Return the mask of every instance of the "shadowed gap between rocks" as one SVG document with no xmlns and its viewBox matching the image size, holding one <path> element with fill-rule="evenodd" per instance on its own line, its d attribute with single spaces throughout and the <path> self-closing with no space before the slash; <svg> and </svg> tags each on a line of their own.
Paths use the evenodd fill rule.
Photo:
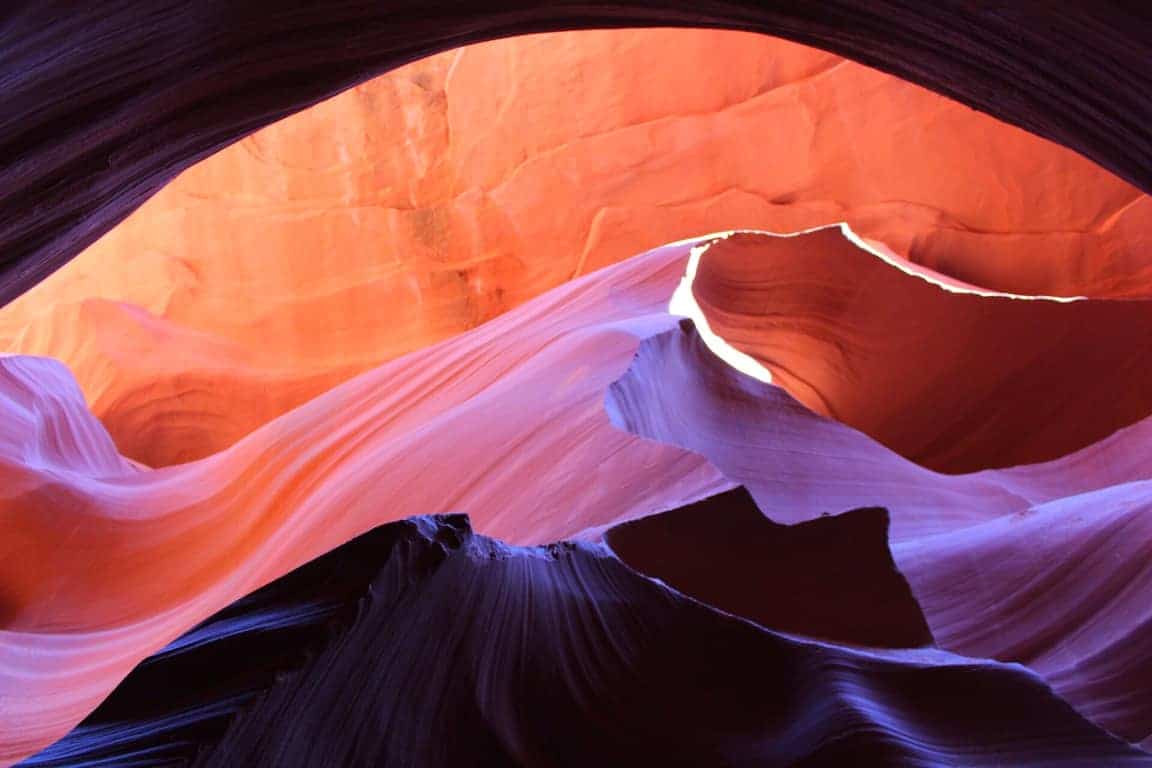
<svg viewBox="0 0 1152 768">
<path fill-rule="evenodd" d="M 609 530 L 604 537 L 613 552 L 632 568 L 702 602 L 771 629 L 846 644 L 894 648 L 906 648 L 932 644 L 933 638 L 924 616 L 905 578 L 897 569 L 888 547 L 888 513 L 883 508 L 862 508 L 789 526 L 769 521 L 743 486 L 687 506 L 625 523 Z"/>
</svg>

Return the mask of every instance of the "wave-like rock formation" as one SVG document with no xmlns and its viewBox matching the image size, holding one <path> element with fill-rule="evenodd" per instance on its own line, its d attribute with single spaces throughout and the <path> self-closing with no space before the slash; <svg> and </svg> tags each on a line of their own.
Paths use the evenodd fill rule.
<svg viewBox="0 0 1152 768">
<path fill-rule="evenodd" d="M 605 390 L 626 370 L 641 339 L 676 326 L 666 304 L 683 274 L 693 242 L 659 249 L 572 282 L 462 336 L 409 355 L 360 376 L 264 426 L 227 450 L 198 462 L 146 472 L 120 459 L 57 362 L 0 356 L 0 367 L 48 371 L 43 388 L 55 387 L 69 403 L 63 408 L 41 398 L 27 416 L 38 426 L 0 458 L 5 481 L 0 487 L 6 557 L 0 559 L 0 584 L 6 619 L 0 639 L 0 683 L 6 704 L 0 711 L 0 756 L 11 758 L 43 745 L 83 717 L 133 665 L 195 623 L 260 585 L 383 522 L 418 512 L 467 511 L 481 531 L 521 545 L 589 537 L 619 522 L 689 503 L 733 486 L 700 456 L 614 429 L 603 404 Z M 101 444 L 109 455 L 93 468 L 58 446 L 82 440 Z M 49 466 L 37 456 L 63 455 L 67 461 Z"/>
<path fill-rule="evenodd" d="M 1063 9 L 962 0 L 709 3 L 327 0 L 312 3 L 16 0 L 0 11 L 0 298 L 0 321 L 0 764 L 79 765 L 462 765 L 1148 765 L 1152 734 L 1148 540 L 1152 204 L 1149 10 L 1114 1 Z M 602 31 L 583 37 L 521 33 L 643 24 L 741 29 Z M 309 116 L 254 134 L 280 117 L 340 93 Z M 164 183 L 232 144 L 150 201 Z M 821 50 L 763 38 L 770 31 Z"/>
<path fill-rule="evenodd" d="M 743 375 L 714 356 L 687 322 L 685 327 L 651 337 L 641 345 L 632 369 L 610 388 L 606 403 L 615 423 L 634 432 L 704 454 L 727 477 L 745 484 L 764 513 L 774 520 L 797 523 L 839 511 L 867 499 L 890 508 L 893 559 L 913 590 L 939 646 L 962 653 L 1025 663 L 1042 672 L 1082 713 L 1133 742 L 1152 736 L 1152 710 L 1147 699 L 1150 613 L 1142 593 L 1150 572 L 1145 554 L 1151 419 L 1144 420 L 1088 448 L 1047 463 L 945 476 L 910 462 L 865 435 L 809 411 L 779 387 Z M 737 541 L 764 534 L 762 525 L 745 515 L 727 538 Z"/>
<path fill-rule="evenodd" d="M 966 654 L 1023 662 L 1042 674 L 1081 713 L 1128 740 L 1152 747 L 1152 702 L 1147 694 L 1152 682 L 1152 612 L 1146 596 L 1152 577 L 1147 548 L 1152 531 L 1151 482 L 1137 481 L 1056 500 L 949 535 L 902 543 L 894 547 L 900 566 L 911 581 L 942 647 Z"/>
<path fill-rule="evenodd" d="M 473 534 L 465 517 L 417 518 L 376 529 L 274 582 L 209 620 L 144 664 L 74 734 L 24 765 L 41 766 L 177 763 L 205 766 L 409 765 L 414 766 L 583 766 L 594 764 L 695 766 L 988 765 L 1011 766 L 1152 765 L 1152 758 L 1086 723 L 1027 670 L 927 650 L 863 651 L 788 638 L 711 610 L 634 573 L 597 546 L 565 543 L 519 549 Z M 827 524 L 856 527 L 848 518 Z"/>
<path fill-rule="evenodd" d="M 643 436 L 681 446 L 706 456 L 725 476 L 746 486 L 767 515 L 782 522 L 797 522 L 857 506 L 864 486 L 871 501 L 892 510 L 894 536 L 925 535 L 1019 511 L 1033 504 L 1149 477 L 1146 442 L 1152 423 L 1146 418 L 1076 453 L 1047 463 L 947 476 L 917 464 L 877 442 L 876 438 L 824 417 L 802 404 L 788 389 L 751 378 L 725 364 L 697 339 L 690 327 L 651 338 L 643 344 L 629 372 L 610 387 L 605 405 L 616 425 Z M 825 245 L 851 248 L 861 261 L 884 265 L 883 259 L 856 247 L 831 228 L 795 238 L 747 233 L 703 243 L 702 271 L 715 254 L 768 255 L 783 247 L 785 255 L 803 241 L 815 246 L 806 254 L 815 261 Z M 915 352 L 895 347 L 891 363 L 909 376 L 942 381 L 942 398 L 964 390 L 965 379 L 946 380 L 954 364 L 982 353 L 970 343 L 963 323 L 942 323 L 932 343 L 952 352 L 937 357 L 948 368 L 934 370 Z M 813 339 L 794 332 L 795 346 L 783 349 L 801 363 L 821 363 L 805 354 L 807 344 L 847 349 L 856 336 L 847 318 L 833 327 L 853 334 L 842 338 L 817 325 Z M 909 402 L 893 424 L 912 423 L 932 427 L 945 420 L 930 397 Z M 1041 301 L 1003 300 L 1025 311 L 1016 328 L 1005 327 L 1004 333 L 1042 331 L 1045 327 L 1027 315 L 1047 311 Z M 850 281 L 859 311 L 882 316 L 894 307 L 884 294 L 859 293 Z M 814 267 L 806 280 L 794 277 L 783 290 L 811 290 L 818 301 L 832 283 L 823 283 L 819 267 Z M 973 421 L 992 420 L 1003 413 L 1000 401 L 991 396 L 981 401 Z M 942 302 L 950 302 L 951 292 L 890 266 L 882 268 L 936 293 Z M 764 300 L 764 327 L 773 322 L 788 330 L 792 317 Z M 871 375 L 881 379 L 872 391 L 875 399 L 896 398 L 900 392 L 883 387 L 889 372 L 880 368 Z M 1093 418 L 1108 419 L 1108 407 L 1082 413 L 1067 427 L 1082 430 Z M 1044 399 L 1049 383 L 1058 392 L 1060 384 L 1041 377 L 1030 384 L 1038 400 Z M 838 400 L 815 389 L 820 410 L 838 411 Z M 1121 310 L 1133 309 L 1132 320 L 1147 314 L 1145 303 L 1122 303 Z M 1117 359 L 1145 354 L 1143 347 L 1115 349 Z M 909 326 L 899 313 L 888 314 L 895 332 Z M 1078 303 L 1052 302 L 1048 309 L 1073 312 Z M 988 307 L 987 298 L 974 296 L 977 319 Z M 776 367 L 772 376 L 789 381 L 787 368 Z M 1130 395 L 1126 379 L 1115 387 L 1118 395 Z M 1000 355 L 1005 348 L 991 343 L 989 354 Z M 1110 405 L 1123 409 L 1126 399 L 1117 396 Z M 1106 340 L 1094 338 L 1088 342 L 1106 349 Z M 710 326 L 721 324 L 715 315 L 706 315 Z M 814 390 L 797 387 L 799 396 L 809 396 Z M 869 377 L 860 377 L 860 386 L 872 385 Z M 889 343 L 881 337 L 873 346 L 882 348 Z M 994 456 L 999 446 L 993 442 L 987 449 Z M 1109 326 L 1099 325 L 1096 333 L 1105 334 Z M 838 391 L 856 397 L 849 386 Z M 803 310 L 803 301 L 791 306 Z"/>
<path fill-rule="evenodd" d="M 632 30 L 531 36 L 462 48 L 405 66 L 245 139 L 189 170 L 52 278 L 8 306 L 0 316 L 0 350 L 60 358 L 74 371 L 90 404 L 124 454 L 154 467 L 205 457 L 358 373 L 469 329 L 572 278 L 675 239 L 738 227 L 792 232 L 843 220 L 911 260 L 983 287 L 1034 294 L 1144 295 L 1152 281 L 1142 257 L 1152 246 L 1152 203 L 1147 196 L 1074 153 L 916 86 L 825 52 L 760 35 L 706 30 Z"/>
<path fill-rule="evenodd" d="M 1018 622 L 995 653 L 1006 660 L 1043 661 L 1009 642 L 1037 628 L 1064 650 L 1052 682 L 1100 725 L 1135 739 L 1144 682 L 1139 676 L 1110 674 L 1117 658 L 1138 660 L 1143 623 L 1129 609 L 1110 614 L 1078 594 L 1050 589 L 1036 594 L 1035 606 L 1081 606 L 1067 622 L 1052 612 L 1038 625 L 1028 613 L 972 604 L 967 625 L 952 618 L 965 562 L 969 534 L 1049 502 L 1138 480 L 1146 475 L 1145 420 L 1071 456 L 1047 464 L 946 476 L 915 464 L 862 433 L 811 412 L 779 387 L 749 378 L 724 364 L 666 306 L 695 252 L 703 270 L 714 249 L 776 244 L 775 235 L 714 236 L 667 246 L 564 285 L 472 331 L 360 376 L 263 427 L 221 454 L 182 466 L 149 471 L 121 458 L 60 364 L 40 359 L 1 357 L 6 408 L 23 419 L 22 438 L 0 443 L 6 552 L 0 563 L 5 625 L 0 639 L 3 757 L 11 761 L 47 744 L 85 716 L 143 658 L 243 595 L 375 526 L 417 510 L 433 513 L 467 510 L 480 530 L 518 545 L 595 538 L 624 522 L 686 505 L 743 483 L 769 518 L 794 524 L 872 503 L 890 508 L 893 560 L 923 604 L 928 626 L 944 648 L 978 643 L 981 621 Z M 735 601 L 719 606 L 771 626 L 853 642 L 911 645 L 912 637 L 847 636 L 810 616 L 799 623 L 784 600 L 755 614 Z M 860 587 L 892 595 L 910 609 L 873 530 L 857 538 Z M 1078 631 L 1097 621 L 1110 630 L 1095 636 L 1093 653 L 1076 654 Z M 838 229 L 802 235 L 817 252 Z M 949 559 L 916 548 L 957 541 Z M 821 526 L 773 533 L 796 543 Z M 851 517 L 823 537 L 831 544 L 859 517 Z M 688 578 L 684 591 L 707 598 L 706 585 Z"/>
<path fill-rule="evenodd" d="M 834 227 L 799 236 L 767 238 L 753 234 L 737 234 L 711 245 L 701 259 L 691 289 L 713 332 L 769 369 L 777 383 L 810 408 L 864 431 L 919 464 L 942 471 L 959 472 L 1051 460 L 1096 442 L 1152 413 L 1152 349 L 1144 342 L 1152 333 L 1152 300 L 1060 300 L 997 294 L 939 276 L 865 250 Z"/>
</svg>

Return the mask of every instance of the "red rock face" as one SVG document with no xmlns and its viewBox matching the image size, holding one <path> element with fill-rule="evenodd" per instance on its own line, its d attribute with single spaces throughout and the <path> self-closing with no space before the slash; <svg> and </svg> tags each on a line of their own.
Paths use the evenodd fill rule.
<svg viewBox="0 0 1152 768">
<path fill-rule="evenodd" d="M 725 477 L 745 485 L 764 514 L 776 521 L 798 524 L 841 513 L 866 498 L 891 510 L 890 538 L 895 564 L 909 581 L 940 647 L 968 655 L 1021 662 L 1040 672 L 1079 711 L 1123 738 L 1152 744 L 1152 711 L 1145 693 L 1149 680 L 1147 586 L 1152 573 L 1147 556 L 1150 418 L 1145 419 L 1085 449 L 1045 463 L 957 475 L 941 475 L 906 460 L 864 434 L 813 413 L 778 387 L 740 374 L 711 354 L 689 326 L 645 339 L 629 372 L 610 387 L 606 404 L 614 424 L 628 431 L 705 456 Z M 736 555 L 722 566 L 702 567 L 687 555 L 678 563 L 645 571 L 681 579 L 690 594 L 706 594 L 729 571 L 740 567 L 743 542 L 766 539 L 772 527 L 720 516 Z M 723 263 L 757 249 L 771 254 L 779 239 L 748 236 L 718 243 L 717 254 Z M 747 590 L 759 573 L 751 570 L 718 604 L 736 605 L 748 615 Z M 689 533 L 675 545 L 689 551 L 698 539 L 707 548 L 710 536 Z M 832 232 L 818 233 L 814 249 L 827 245 Z M 654 538 L 645 545 L 655 551 L 673 546 Z M 662 523 L 653 520 L 649 527 L 658 534 Z M 820 280 L 796 283 L 821 288 Z M 772 309 L 762 319 L 780 320 Z M 862 536 L 857 557 L 867 550 Z"/>
<path fill-rule="evenodd" d="M 154 467 L 205 457 L 356 373 L 473 327 L 565 281 L 672 240 L 735 227 L 792 231 L 844 220 L 914 261 L 988 289 L 1051 295 L 1140 295 L 1151 278 L 1142 256 L 1152 245 L 1152 204 L 1136 190 L 1071 152 L 917 87 L 830 54 L 763 36 L 715 31 L 649 30 L 529 36 L 469 47 L 416 62 L 262 131 L 194 167 L 58 274 L 0 313 L 0 344 L 10 351 L 58 357 L 73 369 L 89 402 L 124 454 Z"/>
<path fill-rule="evenodd" d="M 4 636 L 6 703 L 0 732 L 22 735 L 5 746 L 7 756 L 44 744 L 67 720 L 78 721 L 138 660 L 217 609 L 267 581 L 384 521 L 409 516 L 416 510 L 467 510 L 480 529 L 510 541 L 530 544 L 584 535 L 627 519 L 674 507 L 732 486 L 701 457 L 614 429 L 603 406 L 604 391 L 627 367 L 640 338 L 676 325 L 663 308 L 685 269 L 688 245 L 655 251 L 567 285 L 474 331 L 394 361 L 322 395 L 204 461 L 144 472 L 119 459 L 100 425 L 85 409 L 67 371 L 59 363 L 26 357 L 0 357 L 8 399 L 32 404 L 20 441 L 4 448 L 0 582 L 4 587 Z M 56 546 L 63 528 L 84 543 L 77 548 Z"/>
<path fill-rule="evenodd" d="M 143 659 L 247 595 L 379 525 L 418 515 L 466 512 L 483 542 L 458 522 L 418 522 L 400 557 L 377 564 L 389 577 L 340 597 L 351 616 L 318 665 L 293 676 L 275 664 L 259 706 L 237 705 L 248 719 L 210 744 L 224 765 L 274 760 L 260 740 L 310 740 L 324 690 L 343 706 L 368 690 L 426 690 L 494 725 L 483 736 L 525 764 L 544 763 L 548 739 L 518 718 L 517 667 L 579 670 L 554 689 L 569 714 L 606 695 L 618 726 L 634 703 L 645 729 L 675 729 L 701 761 L 749 765 L 849 760 L 817 749 L 859 729 L 878 734 L 866 753 L 898 765 L 954 761 L 974 753 L 1025 766 L 1059 753 L 1081 763 L 1148 765 L 1150 757 L 1101 731 L 1139 742 L 1152 735 L 1144 531 L 1152 385 L 1149 358 L 1152 207 L 1145 195 L 1068 151 L 897 79 L 815 50 L 745 33 L 639 30 L 523 37 L 471 47 L 417 62 L 252 136 L 191 170 L 62 271 L 1 312 L 0 411 L 0 759 L 11 763 L 66 735 Z M 798 725 L 767 735 L 753 723 L 725 733 L 711 704 L 744 663 L 796 670 L 756 716 Z M 637 563 L 738 538 L 745 547 L 722 569 L 685 561 L 651 568 L 712 608 L 637 576 L 597 548 L 606 531 L 629 532 Z M 697 321 L 772 372 L 770 384 L 728 368 L 667 305 L 694 256 Z M 801 566 L 783 559 L 760 568 L 754 541 L 798 542 L 836 563 L 805 574 L 803 598 L 756 600 Z M 838 586 L 856 579 L 857 593 L 891 601 L 904 631 L 859 633 L 849 611 L 806 612 L 805 600 L 859 602 Z M 412 661 L 445 637 L 476 686 L 425 686 L 445 669 Z M 711 528 L 694 504 L 745 486 L 740 515 Z M 683 668 L 699 698 L 645 695 L 644 673 L 666 682 Z M 933 638 L 942 650 L 859 651 L 784 638 L 770 629 L 855 645 L 913 646 Z M 426 721 L 426 714 L 402 696 L 362 715 Z M 673 662 L 704 647 L 715 657 L 740 638 L 721 666 Z M 380 598 L 380 584 L 423 589 L 428 601 Z M 959 659 L 944 650 L 1030 665 L 1054 690 L 1023 669 Z M 315 603 L 299 600 L 283 613 L 304 623 Z M 690 648 L 667 641 L 677 626 L 692 629 Z M 338 738 L 330 753 L 368 759 Z M 122 735 L 90 739 L 115 753 Z M 986 697 L 944 706 L 974 687 Z M 401 742 L 372 755 L 399 760 Z M 810 719 L 825 730 L 795 736 Z"/>
<path fill-rule="evenodd" d="M 1147 299 L 1116 301 L 1104 299 L 1060 300 L 996 293 L 948 279 L 860 247 L 834 227 L 799 236 L 770 238 L 737 234 L 710 247 L 701 259 L 692 290 L 713 331 L 770 369 L 774 381 L 811 409 L 862 430 L 915 462 L 939 471 L 965 472 L 1051 460 L 1089 445 L 1152 413 L 1152 352 L 1143 341 L 1152 333 L 1152 303 Z"/>
</svg>

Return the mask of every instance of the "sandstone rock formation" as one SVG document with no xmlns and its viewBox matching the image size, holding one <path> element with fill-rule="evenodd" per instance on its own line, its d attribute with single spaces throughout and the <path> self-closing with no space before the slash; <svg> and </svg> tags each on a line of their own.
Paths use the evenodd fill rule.
<svg viewBox="0 0 1152 768">
<path fill-rule="evenodd" d="M 1140 437 L 1148 420 L 1056 463 L 950 477 L 919 467 L 860 433 L 812 414 L 773 385 L 751 380 L 722 363 L 684 331 L 665 307 L 694 250 L 708 253 L 747 243 L 722 236 L 661 248 L 564 285 L 467 334 L 414 353 L 345 383 L 209 459 L 163 470 L 144 470 L 119 459 L 59 365 L 18 357 L 3 358 L 12 406 L 28 412 L 30 439 L 6 447 L 4 515 L 9 535 L 0 578 L 5 585 L 5 733 L 21 734 L 8 754 L 30 751 L 81 718 L 140 659 L 246 592 L 384 521 L 404 516 L 413 507 L 436 512 L 466 509 L 481 530 L 519 544 L 571 538 L 594 540 L 608 527 L 746 483 L 767 515 L 784 523 L 810 519 L 873 499 L 892 509 L 893 555 L 916 595 L 936 574 L 904 566 L 901 554 L 938 541 L 983 542 L 967 533 L 1062 498 L 1126 487 L 1148 475 Z M 1143 678 L 1127 675 L 1098 691 L 1072 684 L 1084 713 L 1100 713 L 1098 703 L 1145 689 Z M 1099 638 L 1140 636 L 1143 625 L 1136 613 L 1108 620 L 1114 631 Z M 1047 626 L 1050 636 L 1074 638 L 1078 620 Z M 55 399 L 29 397 L 32 376 L 44 379 L 35 389 L 58 393 Z M 1035 627 L 1027 611 L 1000 618 Z M 817 248 L 826 246 L 823 231 L 804 236 Z M 1066 596 L 1050 590 L 1037 606 Z M 68 530 L 68 547 L 58 546 L 61 530 Z M 781 238 L 759 235 L 768 249 Z M 1101 725 L 1117 726 L 1104 709 Z M 1075 655 L 1077 669 L 1090 659 Z"/>
<path fill-rule="evenodd" d="M 0 11 L 0 297 L 32 289 L 0 311 L 0 765 L 409 763 L 413 765 L 700 764 L 751 765 L 1151 765 L 1152 727 L 1147 504 L 1152 401 L 1148 361 L 1152 146 L 1144 132 L 1148 13 L 1109 3 L 1056 15 L 953 0 L 911 14 L 906 3 L 581 5 L 317 3 L 301 8 L 201 1 L 179 8 L 127 0 L 96 12 L 51 1 Z M 446 52 L 452 46 L 517 32 L 644 22 L 747 30 L 623 30 L 509 38 Z M 841 54 L 954 95 L 1085 154 L 1062 147 Z M 343 90 L 313 111 L 247 136 L 281 116 Z M 772 29 L 835 53 L 747 33 Z"/>
<path fill-rule="evenodd" d="M 192 168 L 74 261 L 0 313 L 0 349 L 61 359 L 74 371 L 89 402 L 124 454 L 153 467 L 205 457 L 355 374 L 473 327 L 565 281 L 672 240 L 732 228 L 794 231 L 844 220 L 913 261 L 982 287 L 1016 293 L 1095 296 L 1146 295 L 1152 276 L 1142 257 L 1152 245 L 1152 204 L 1148 197 L 1074 153 L 906 82 L 814 49 L 752 34 L 694 30 L 643 30 L 531 36 L 460 49 L 409 65 L 254 135 Z"/>
<path fill-rule="evenodd" d="M 1151 757 L 1088 725 L 1027 670 L 924 649 L 882 652 L 850 649 L 782 636 L 716 612 L 640 577 L 599 548 L 579 544 L 517 549 L 473 534 L 463 516 L 412 519 L 373 530 L 256 592 L 150 660 L 72 736 L 26 764 L 31 768 L 140 758 L 202 766 L 312 766 L 322 764 L 398 764 L 429 766 L 581 766 L 601 763 L 736 766 L 936 765 L 992 758 L 1000 765 L 1152 765 Z M 157 693 L 174 682 L 185 707 Z M 194 673 L 198 667 L 228 672 L 215 680 Z"/>
<path fill-rule="evenodd" d="M 912 10 L 904 0 L 788 0 L 726 0 L 703 7 L 690 0 L 673 0 L 653 6 L 645 0 L 542 3 L 529 0 L 429 0 L 320 0 L 304 8 L 257 0 L 238 6 L 230 0 L 197 0 L 193 10 L 177 0 L 125 0 L 112 7 L 77 6 L 64 0 L 13 0 L 0 16 L 6 111 L 0 123 L 0 287 L 0 300 L 7 303 L 78 253 L 183 170 L 256 129 L 383 72 L 428 55 L 473 42 L 524 33 L 602 27 L 684 26 L 733 28 L 779 36 L 832 51 L 907 79 L 1073 148 L 1146 191 L 1152 189 L 1152 145 L 1143 127 L 1152 121 L 1147 67 L 1152 12 L 1141 3 L 1105 2 L 1065 7 L 1056 15 L 1045 5 L 991 6 L 982 0 L 951 0 Z"/>
</svg>

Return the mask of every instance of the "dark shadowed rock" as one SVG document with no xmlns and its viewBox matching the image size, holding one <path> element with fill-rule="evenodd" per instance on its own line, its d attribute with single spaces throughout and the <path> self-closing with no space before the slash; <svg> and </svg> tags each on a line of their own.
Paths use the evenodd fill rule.
<svg viewBox="0 0 1152 768">
<path fill-rule="evenodd" d="M 740 487 L 685 507 L 622 524 L 607 532 L 605 538 L 612 550 L 628 565 L 696 599 L 769 628 L 849 644 L 897 648 L 932 644 L 932 635 L 905 578 L 897 570 L 888 547 L 888 514 L 883 508 L 862 508 L 789 526 L 766 519 L 746 489 Z"/>
<path fill-rule="evenodd" d="M 464 516 L 412 518 L 378 528 L 280 579 L 219 614 L 144 664 L 83 725 L 51 749 L 25 762 L 29 766 L 93 765 L 315 766 L 319 765 L 502 766 L 670 765 L 682 766 L 1007 765 L 1148 765 L 1152 760 L 1084 721 L 1027 670 L 930 651 L 865 652 L 784 637 L 694 603 L 631 571 L 598 547 L 567 543 L 522 549 L 472 534 Z"/>
</svg>

